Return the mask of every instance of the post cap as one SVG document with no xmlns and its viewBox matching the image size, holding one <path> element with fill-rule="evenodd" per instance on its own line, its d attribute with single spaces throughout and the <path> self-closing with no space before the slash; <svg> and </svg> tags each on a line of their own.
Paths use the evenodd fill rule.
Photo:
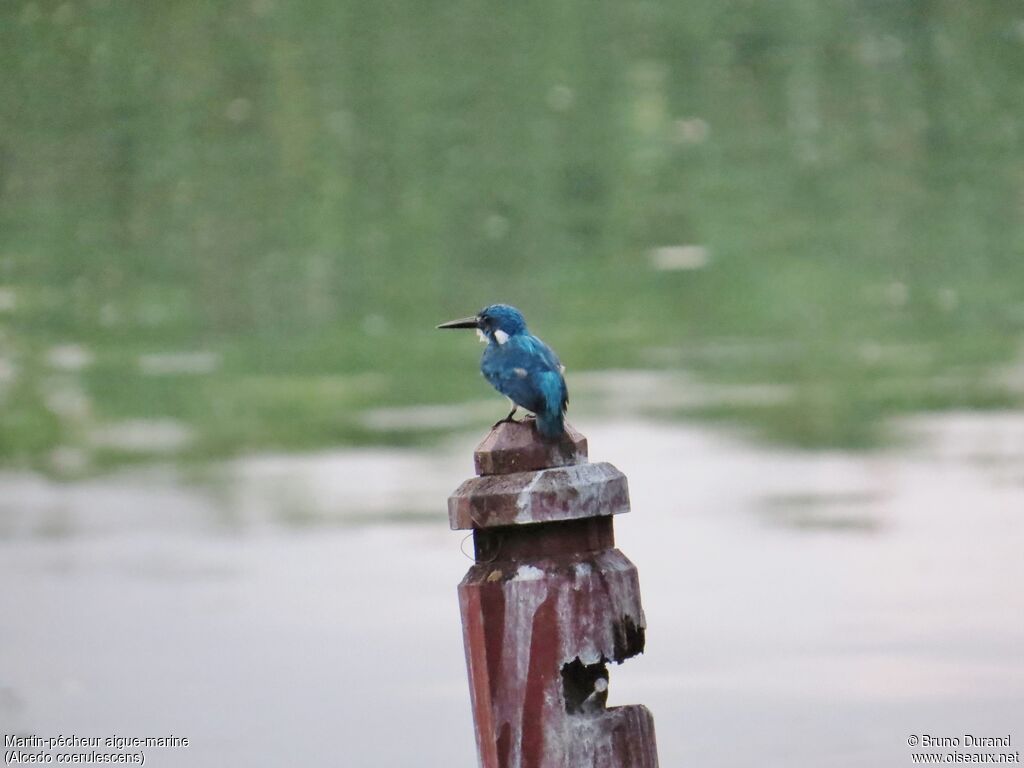
<svg viewBox="0 0 1024 768">
<path fill-rule="evenodd" d="M 562 521 L 619 514 L 630 511 L 626 477 L 609 463 L 584 464 L 549 468 L 534 471 L 472 478 L 464 482 L 448 499 L 450 526 L 455 530 Z"/>
<path fill-rule="evenodd" d="M 474 461 L 477 474 L 482 476 L 506 474 L 579 464 L 587 462 L 588 450 L 586 438 L 566 423 L 564 433 L 558 441 L 545 440 L 537 432 L 534 419 L 528 419 L 521 422 L 505 422 L 497 424 L 477 447 L 474 454 Z"/>
</svg>

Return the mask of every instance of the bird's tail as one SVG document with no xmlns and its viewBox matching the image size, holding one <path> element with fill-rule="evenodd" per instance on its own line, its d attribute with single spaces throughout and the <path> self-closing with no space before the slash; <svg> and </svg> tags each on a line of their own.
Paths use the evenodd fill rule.
<svg viewBox="0 0 1024 768">
<path fill-rule="evenodd" d="M 541 435 L 547 439 L 553 440 L 558 438 L 564 433 L 564 417 L 561 408 L 555 412 L 541 413 L 537 414 L 536 420 L 537 428 Z"/>
<path fill-rule="evenodd" d="M 564 431 L 564 415 L 568 402 L 568 394 L 563 377 L 558 373 L 550 372 L 544 374 L 541 379 L 541 384 L 544 394 L 544 400 L 546 407 L 536 413 L 538 430 L 544 438 L 552 440 L 560 438 Z"/>
</svg>

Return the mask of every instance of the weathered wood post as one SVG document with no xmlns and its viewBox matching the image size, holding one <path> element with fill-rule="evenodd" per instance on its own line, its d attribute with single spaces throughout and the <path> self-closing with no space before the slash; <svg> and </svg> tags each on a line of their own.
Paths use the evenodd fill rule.
<svg viewBox="0 0 1024 768">
<path fill-rule="evenodd" d="M 476 477 L 466 480 L 448 500 L 451 528 L 473 530 L 475 562 L 458 587 L 480 765 L 484 768 L 657 768 L 653 717 L 642 704 L 607 709 L 608 662 L 620 662 L 644 651 L 645 627 L 636 568 L 614 545 L 612 515 L 630 511 L 626 477 L 609 463 L 587 463 L 587 440 L 569 426 L 559 444 L 543 442 L 530 422 L 499 424 L 475 450 Z"/>
</svg>

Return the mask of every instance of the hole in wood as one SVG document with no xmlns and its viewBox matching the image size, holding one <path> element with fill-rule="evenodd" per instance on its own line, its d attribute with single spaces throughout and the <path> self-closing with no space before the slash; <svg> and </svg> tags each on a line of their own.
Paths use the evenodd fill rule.
<svg viewBox="0 0 1024 768">
<path fill-rule="evenodd" d="M 609 674 L 605 660 L 589 665 L 584 665 L 578 656 L 573 661 L 563 665 L 561 672 L 566 710 L 567 714 L 580 714 L 591 713 L 603 710 L 606 706 Z"/>
</svg>

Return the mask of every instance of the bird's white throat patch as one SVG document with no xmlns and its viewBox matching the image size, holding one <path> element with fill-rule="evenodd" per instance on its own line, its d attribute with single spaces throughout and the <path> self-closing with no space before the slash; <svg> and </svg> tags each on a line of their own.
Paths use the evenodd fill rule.
<svg viewBox="0 0 1024 768">
<path fill-rule="evenodd" d="M 481 329 L 477 328 L 476 331 L 479 341 L 485 344 L 489 342 L 486 335 Z"/>
<path fill-rule="evenodd" d="M 494 335 L 495 339 L 499 345 L 505 344 L 509 339 L 509 335 L 501 329 L 494 331 Z"/>
</svg>

